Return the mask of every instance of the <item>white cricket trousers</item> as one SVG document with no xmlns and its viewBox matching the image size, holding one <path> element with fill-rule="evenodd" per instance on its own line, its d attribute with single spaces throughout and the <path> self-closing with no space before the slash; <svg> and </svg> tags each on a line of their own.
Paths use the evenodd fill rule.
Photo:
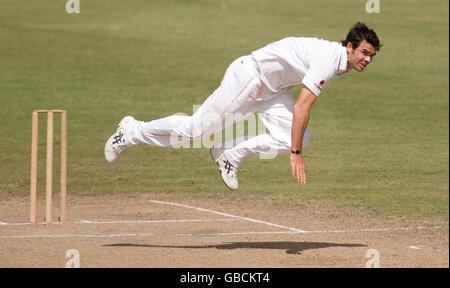
<svg viewBox="0 0 450 288">
<path fill-rule="evenodd" d="M 226 149 L 224 153 L 226 158 L 236 167 L 241 163 L 254 154 L 260 154 L 261 158 L 273 158 L 272 155 L 290 153 L 291 145 L 291 128 L 295 101 L 288 89 L 275 93 L 271 92 L 262 82 L 256 69 L 254 62 L 250 56 L 244 56 L 237 59 L 229 66 L 219 87 L 206 100 L 192 116 L 180 115 L 174 115 L 148 122 L 138 121 L 132 121 L 125 129 L 126 145 L 135 145 L 142 142 L 155 146 L 164 146 L 179 145 L 180 141 L 187 141 L 202 137 L 207 137 L 216 132 L 221 132 L 227 126 L 232 125 L 252 113 L 256 113 L 266 128 L 268 132 L 250 138 L 244 137 L 229 141 L 220 146 Z M 303 138 L 303 148 L 309 144 L 310 135 L 307 128 Z"/>
</svg>

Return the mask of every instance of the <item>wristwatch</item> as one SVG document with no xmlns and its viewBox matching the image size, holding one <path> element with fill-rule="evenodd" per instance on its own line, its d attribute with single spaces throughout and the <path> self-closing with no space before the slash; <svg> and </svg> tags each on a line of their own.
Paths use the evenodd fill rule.
<svg viewBox="0 0 450 288">
<path fill-rule="evenodd" d="M 291 151 L 292 154 L 302 154 L 302 151 L 300 150 L 294 150 L 296 151 Z"/>
</svg>

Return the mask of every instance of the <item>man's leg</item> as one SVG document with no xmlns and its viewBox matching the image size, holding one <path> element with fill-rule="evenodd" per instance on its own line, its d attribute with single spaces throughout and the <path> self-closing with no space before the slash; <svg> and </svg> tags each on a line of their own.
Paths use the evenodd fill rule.
<svg viewBox="0 0 450 288">
<path fill-rule="evenodd" d="M 224 143 L 223 147 L 225 148 L 224 154 L 230 163 L 237 167 L 244 161 L 253 155 L 259 154 L 261 158 L 272 158 L 279 154 L 285 154 L 290 153 L 291 145 L 291 132 L 293 112 L 295 101 L 289 92 L 275 97 L 267 101 L 260 101 L 258 115 L 269 132 L 248 139 L 242 138 L 235 141 L 236 145 L 229 149 L 225 147 L 230 147 L 230 143 Z M 307 128 L 303 138 L 303 149 L 310 143 L 310 134 Z"/>
<path fill-rule="evenodd" d="M 183 140 L 188 140 L 210 135 L 215 132 L 223 129 L 222 122 L 226 113 L 228 113 L 238 116 L 244 113 L 239 113 L 248 101 L 249 95 L 253 94 L 259 89 L 260 83 L 259 79 L 254 72 L 253 67 L 249 67 L 251 59 L 242 57 L 232 63 L 225 74 L 222 82 L 218 89 L 213 92 L 192 116 L 175 115 L 148 122 L 136 121 L 134 127 L 130 127 L 129 139 L 131 145 L 143 142 L 151 145 L 162 146 L 169 146 Z M 240 121 L 239 116 L 233 121 Z"/>
<path fill-rule="evenodd" d="M 252 59 L 248 56 L 244 56 L 237 59 L 229 66 L 219 87 L 206 100 L 192 116 L 174 115 L 148 122 L 138 121 L 131 117 L 124 118 L 115 134 L 112 135 L 105 146 L 105 156 L 109 162 L 113 162 L 125 148 L 142 142 L 150 145 L 159 146 L 168 146 L 192 139 L 210 135 L 216 131 L 223 129 L 222 124 L 226 114 L 234 115 L 234 122 L 238 121 L 252 109 L 255 98 L 261 88 L 261 82 L 253 65 Z M 116 141 L 120 137 L 123 141 Z M 117 146 L 118 143 L 123 146 Z"/>
</svg>

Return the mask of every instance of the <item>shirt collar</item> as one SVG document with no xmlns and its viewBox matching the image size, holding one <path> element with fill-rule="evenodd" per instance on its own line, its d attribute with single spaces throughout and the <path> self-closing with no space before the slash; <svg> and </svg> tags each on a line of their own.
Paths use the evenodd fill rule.
<svg viewBox="0 0 450 288">
<path fill-rule="evenodd" d="M 345 72 L 347 69 L 347 52 L 346 48 L 342 46 L 341 54 L 338 67 L 338 72 Z"/>
</svg>

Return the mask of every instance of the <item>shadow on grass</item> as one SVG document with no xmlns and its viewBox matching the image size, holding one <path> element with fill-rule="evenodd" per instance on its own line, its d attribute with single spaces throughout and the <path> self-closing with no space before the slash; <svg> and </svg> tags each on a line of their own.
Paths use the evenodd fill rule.
<svg viewBox="0 0 450 288">
<path fill-rule="evenodd" d="M 302 251 L 314 249 L 319 249 L 331 247 L 365 247 L 368 245 L 358 244 L 341 244 L 337 243 L 315 242 L 301 242 L 283 241 L 281 242 L 236 242 L 214 245 L 183 246 L 155 245 L 137 244 L 127 243 L 123 243 L 104 245 L 102 246 L 109 247 L 137 247 L 160 248 L 170 248 L 193 249 L 212 249 L 210 248 L 230 250 L 237 249 L 269 249 L 286 250 L 286 254 L 301 254 Z"/>
</svg>

